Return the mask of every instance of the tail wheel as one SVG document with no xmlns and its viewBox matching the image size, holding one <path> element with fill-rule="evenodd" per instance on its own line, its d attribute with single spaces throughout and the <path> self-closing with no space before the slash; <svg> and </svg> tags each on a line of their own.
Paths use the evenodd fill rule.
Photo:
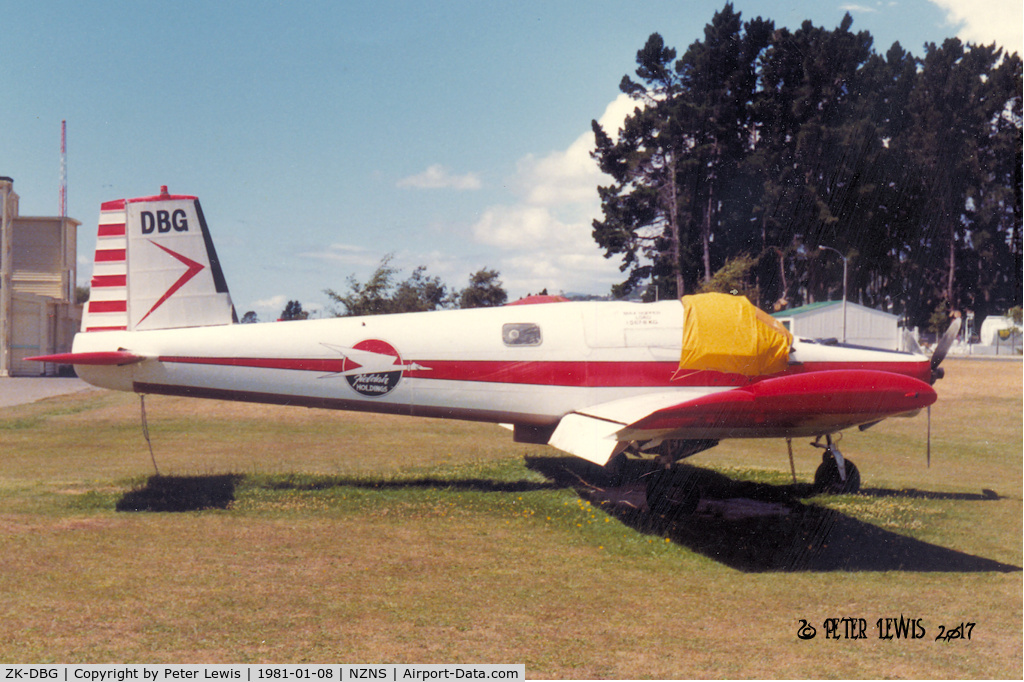
<svg viewBox="0 0 1024 682">
<path fill-rule="evenodd" d="M 823 455 L 821 465 L 817 468 L 814 479 L 814 489 L 817 493 L 848 494 L 855 493 L 860 490 L 861 479 L 859 471 L 854 463 L 850 459 L 845 460 L 846 481 L 842 480 L 834 456 L 827 451 Z"/>
<path fill-rule="evenodd" d="M 652 472 L 647 478 L 646 495 L 648 506 L 652 514 L 672 517 L 680 514 L 685 515 L 691 514 L 695 511 L 700 499 L 700 492 L 696 483 L 696 477 L 689 471 L 674 468 Z"/>
</svg>

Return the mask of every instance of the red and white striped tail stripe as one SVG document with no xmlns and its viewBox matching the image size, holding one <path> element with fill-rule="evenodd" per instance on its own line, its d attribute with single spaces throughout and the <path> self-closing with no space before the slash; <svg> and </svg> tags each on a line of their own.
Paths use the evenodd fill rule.
<svg viewBox="0 0 1024 682">
<path fill-rule="evenodd" d="M 127 329 L 128 321 L 126 203 L 123 199 L 102 204 L 99 222 L 90 297 L 83 319 L 82 328 L 84 332 L 119 330 Z"/>
</svg>

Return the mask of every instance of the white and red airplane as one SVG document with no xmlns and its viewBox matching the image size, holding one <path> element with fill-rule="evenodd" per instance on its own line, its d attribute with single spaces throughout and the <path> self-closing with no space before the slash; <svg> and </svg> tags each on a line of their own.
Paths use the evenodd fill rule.
<svg viewBox="0 0 1024 682">
<path fill-rule="evenodd" d="M 654 303 L 572 302 L 257 324 L 236 324 L 227 286 L 197 197 L 168 194 L 165 186 L 157 196 L 105 202 L 101 209 L 90 298 L 71 353 L 36 357 L 38 361 L 73 365 L 81 378 L 96 386 L 122 391 L 493 422 L 512 426 L 515 441 L 550 445 L 603 466 L 625 453 L 658 456 L 665 467 L 648 481 L 648 503 L 695 508 L 697 492 L 673 475 L 672 464 L 728 438 L 814 437 L 826 451 L 815 481 L 823 487 L 853 492 L 859 485 L 859 472 L 842 455 L 831 436 L 847 428 L 868 426 L 888 417 L 915 413 L 937 400 L 931 385 L 943 372 L 938 368 L 955 330 L 933 356 L 875 350 L 792 337 L 783 327 L 742 298 L 715 293 Z"/>
</svg>

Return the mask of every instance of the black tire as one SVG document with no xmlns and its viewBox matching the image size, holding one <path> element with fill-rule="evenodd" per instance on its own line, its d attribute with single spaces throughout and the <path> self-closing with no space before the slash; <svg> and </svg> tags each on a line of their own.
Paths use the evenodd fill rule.
<svg viewBox="0 0 1024 682">
<path fill-rule="evenodd" d="M 697 486 L 696 478 L 691 471 L 676 469 L 652 472 L 647 476 L 646 491 L 646 498 L 651 514 L 670 518 L 680 515 L 689 515 L 695 511 L 700 500 L 700 492 Z"/>
<path fill-rule="evenodd" d="M 822 464 L 817 468 L 814 479 L 814 491 L 819 494 L 852 494 L 860 491 L 861 479 L 859 471 L 855 464 L 849 459 L 845 460 L 846 481 L 842 481 L 839 474 L 838 466 L 833 456 L 829 452 L 824 452 L 822 460 Z"/>
</svg>

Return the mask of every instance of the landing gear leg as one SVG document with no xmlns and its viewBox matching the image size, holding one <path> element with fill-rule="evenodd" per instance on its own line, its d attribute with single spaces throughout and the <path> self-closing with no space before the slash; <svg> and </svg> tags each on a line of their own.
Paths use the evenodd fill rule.
<svg viewBox="0 0 1024 682">
<path fill-rule="evenodd" d="M 692 514 L 696 509 L 700 500 L 700 491 L 696 484 L 696 478 L 690 470 L 673 467 L 668 469 L 658 469 L 647 476 L 646 497 L 651 514 L 668 517 Z"/>
<path fill-rule="evenodd" d="M 812 445 L 826 449 L 822 457 L 822 463 L 815 472 L 814 488 L 817 493 L 834 493 L 838 494 L 855 493 L 860 489 L 860 476 L 859 471 L 853 462 L 844 458 L 836 443 L 832 439 L 831 435 L 826 435 L 826 445 L 822 445 L 816 440 Z"/>
<path fill-rule="evenodd" d="M 646 500 L 652 514 L 668 518 L 683 514 L 692 514 L 697 508 L 701 495 L 695 470 L 689 467 L 680 467 L 676 465 L 678 461 L 704 451 L 719 444 L 717 440 L 705 439 L 692 439 L 690 440 L 670 440 L 637 444 L 636 451 L 648 455 L 655 454 L 656 468 L 644 476 L 646 483 Z"/>
<path fill-rule="evenodd" d="M 696 484 L 695 477 L 689 469 L 681 469 L 674 465 L 679 457 L 667 446 L 655 459 L 658 467 L 647 475 L 646 498 L 650 512 L 655 515 L 667 518 L 692 514 L 696 509 L 700 499 L 700 491 Z"/>
</svg>

